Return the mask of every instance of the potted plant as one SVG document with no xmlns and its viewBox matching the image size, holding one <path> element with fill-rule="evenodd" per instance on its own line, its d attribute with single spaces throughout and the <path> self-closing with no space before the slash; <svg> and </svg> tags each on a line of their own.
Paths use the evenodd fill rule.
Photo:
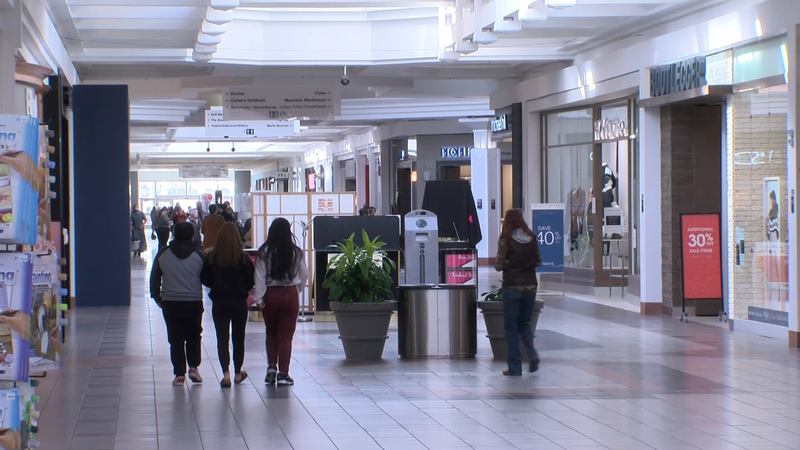
<svg viewBox="0 0 800 450">
<path fill-rule="evenodd" d="M 502 296 L 502 287 L 496 285 L 492 285 L 489 290 L 480 296 L 484 299 L 477 302 L 478 306 L 483 316 L 486 327 L 487 333 L 486 337 L 489 339 L 494 359 L 501 360 L 507 360 L 508 354 L 505 338 Z M 539 313 L 535 312 L 532 316 L 529 324 L 533 333 L 535 334 Z M 520 350 L 523 360 L 527 358 L 524 345 L 520 341 Z"/>
<path fill-rule="evenodd" d="M 347 359 L 369 360 L 381 358 L 388 335 L 388 330 L 392 314 L 396 307 L 392 292 L 393 281 L 390 274 L 395 265 L 382 248 L 384 243 L 379 241 L 377 237 L 371 240 L 366 232 L 362 230 L 362 246 L 355 245 L 354 234 L 336 245 L 340 253 L 331 258 L 327 266 L 328 272 L 322 285 L 328 292 L 331 308 L 334 314 Z"/>
</svg>

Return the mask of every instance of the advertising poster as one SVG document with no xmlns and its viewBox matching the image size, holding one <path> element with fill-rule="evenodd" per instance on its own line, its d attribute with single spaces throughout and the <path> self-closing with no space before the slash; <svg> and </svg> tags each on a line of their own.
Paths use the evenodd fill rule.
<svg viewBox="0 0 800 450">
<path fill-rule="evenodd" d="M 29 338 L 30 332 L 32 288 L 32 255 L 23 253 L 2 253 L 0 257 L 0 380 L 7 381 L 28 381 L 30 343 Z"/>
<path fill-rule="evenodd" d="M 536 236 L 537 241 L 542 260 L 542 265 L 536 269 L 538 273 L 562 273 L 564 270 L 564 204 L 532 204 L 532 230 Z"/>
<path fill-rule="evenodd" d="M 447 250 L 445 256 L 445 284 L 477 284 L 477 263 L 475 253 L 470 251 L 466 252 L 459 252 L 456 250 Z"/>
<path fill-rule="evenodd" d="M 12 115 L 0 115 L 0 243 L 15 244 L 34 244 L 37 238 L 39 203 L 39 195 L 35 186 L 38 186 L 44 170 L 39 167 L 38 144 L 39 131 L 37 119 L 28 116 Z"/>
<path fill-rule="evenodd" d="M 682 214 L 681 218 L 683 277 L 683 294 L 685 299 L 722 299 L 722 282 L 720 234 L 720 220 L 718 214 Z"/>
<path fill-rule="evenodd" d="M 21 431 L 19 391 L 15 389 L 0 389 L 0 450 L 21 450 L 23 437 Z"/>
</svg>

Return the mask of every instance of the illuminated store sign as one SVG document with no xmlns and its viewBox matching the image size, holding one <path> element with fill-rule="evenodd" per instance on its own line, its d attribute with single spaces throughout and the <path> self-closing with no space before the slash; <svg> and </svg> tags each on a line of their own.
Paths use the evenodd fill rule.
<svg viewBox="0 0 800 450">
<path fill-rule="evenodd" d="M 650 69 L 650 97 L 656 97 L 686 91 L 706 85 L 706 62 L 705 57 L 696 57 L 673 64 L 654 67 Z"/>
<path fill-rule="evenodd" d="M 629 130 L 625 122 L 617 118 L 610 119 L 597 120 L 594 124 L 594 140 L 596 141 L 622 139 L 629 136 Z"/>
<path fill-rule="evenodd" d="M 508 129 L 508 115 L 504 114 L 496 117 L 491 123 L 491 132 L 497 132 L 504 131 Z"/>
<path fill-rule="evenodd" d="M 473 147 L 441 147 L 441 157 L 448 159 L 466 159 L 470 158 Z"/>
</svg>

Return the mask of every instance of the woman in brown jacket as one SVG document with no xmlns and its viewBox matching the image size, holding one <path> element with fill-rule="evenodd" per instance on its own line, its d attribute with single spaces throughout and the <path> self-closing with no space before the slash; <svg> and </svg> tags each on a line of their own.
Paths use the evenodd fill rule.
<svg viewBox="0 0 800 450">
<path fill-rule="evenodd" d="M 505 338 L 508 350 L 508 368 L 502 371 L 505 376 L 521 376 L 522 370 L 519 342 L 520 338 L 530 359 L 529 364 L 530 373 L 538 370 L 539 358 L 533 343 L 533 333 L 530 327 L 532 314 L 541 310 L 544 302 L 536 302 L 538 283 L 535 270 L 541 263 L 541 257 L 534 234 L 526 224 L 519 209 L 511 209 L 506 212 L 498 245 L 498 252 L 495 264 L 495 270 L 502 271 L 503 289 L 502 297 L 504 317 Z"/>
</svg>

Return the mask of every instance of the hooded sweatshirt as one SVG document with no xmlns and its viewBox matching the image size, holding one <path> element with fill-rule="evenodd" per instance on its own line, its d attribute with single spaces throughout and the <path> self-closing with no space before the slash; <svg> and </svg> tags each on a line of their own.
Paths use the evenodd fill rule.
<svg viewBox="0 0 800 450">
<path fill-rule="evenodd" d="M 203 295 L 201 280 L 201 273 L 203 266 L 203 259 L 191 240 L 182 240 L 176 239 L 158 253 L 154 262 L 150 277 L 150 290 L 151 296 L 158 304 L 162 301 L 202 301 Z"/>
<path fill-rule="evenodd" d="M 498 243 L 498 252 L 495 264 L 495 270 L 503 272 L 503 287 L 509 287 L 525 288 L 538 286 L 535 269 L 541 264 L 541 257 L 536 240 L 529 236 L 522 229 L 516 229 L 509 240 L 501 238 Z"/>
</svg>

